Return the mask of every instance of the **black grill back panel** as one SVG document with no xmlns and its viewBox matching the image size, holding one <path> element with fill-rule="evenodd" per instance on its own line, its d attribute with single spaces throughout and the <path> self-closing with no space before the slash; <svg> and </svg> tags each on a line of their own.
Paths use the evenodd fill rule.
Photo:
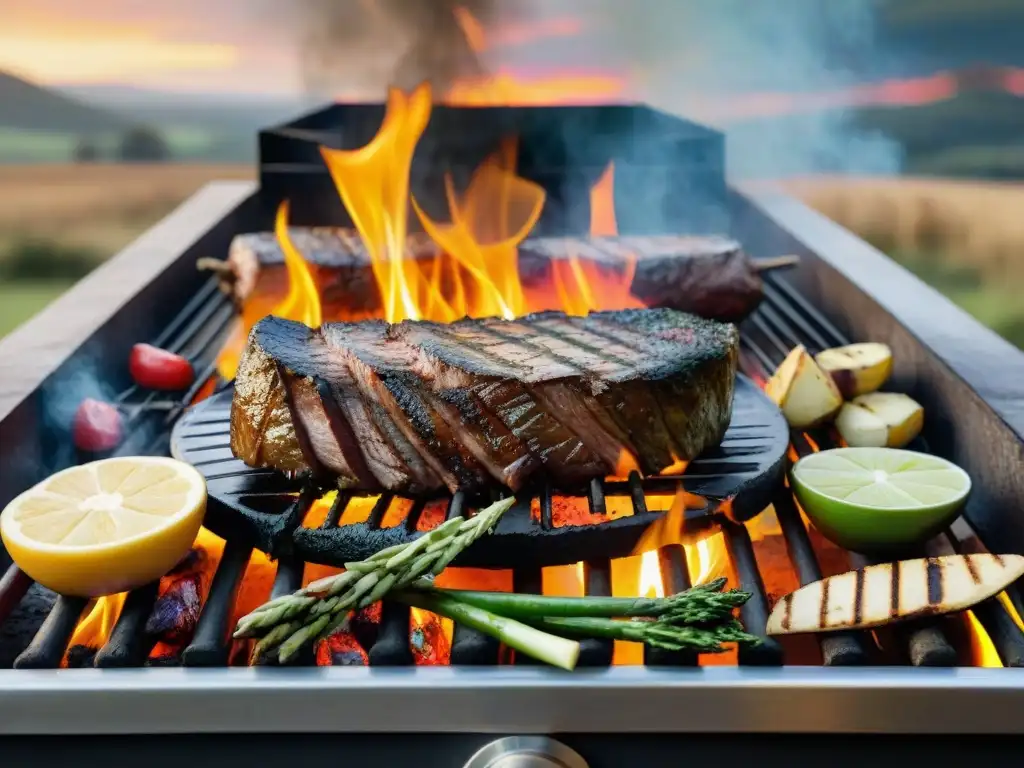
<svg viewBox="0 0 1024 768">
<path fill-rule="evenodd" d="M 474 169 L 508 137 L 518 137 L 518 174 L 542 185 L 548 197 L 536 234 L 587 234 L 590 220 L 589 190 L 612 161 L 615 165 L 615 207 L 622 234 L 689 233 L 719 233 L 728 228 L 723 135 L 709 129 L 645 106 L 612 105 L 604 106 L 485 108 L 435 106 L 426 130 L 417 147 L 411 175 L 411 191 L 429 214 L 445 220 L 444 173 L 451 173 L 458 189 L 464 189 Z M 350 225 L 321 156 L 319 146 L 353 150 L 368 143 L 376 133 L 385 114 L 380 104 L 338 104 L 260 134 L 260 175 L 263 205 L 272 210 L 285 198 L 291 201 L 293 223 L 304 225 Z"/>
</svg>

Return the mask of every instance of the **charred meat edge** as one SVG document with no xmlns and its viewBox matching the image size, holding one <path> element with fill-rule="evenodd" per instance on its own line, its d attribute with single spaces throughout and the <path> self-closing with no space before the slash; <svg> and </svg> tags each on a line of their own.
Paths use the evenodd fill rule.
<svg viewBox="0 0 1024 768">
<path fill-rule="evenodd" d="M 232 429 L 232 444 L 236 454 L 249 463 L 262 466 L 276 466 L 280 468 L 299 469 L 303 463 L 315 469 L 325 466 L 332 471 L 344 470 L 336 455 L 333 462 L 323 455 L 323 451 L 317 452 L 312 446 L 316 441 L 311 439 L 310 427 L 288 410 L 288 403 L 281 404 L 275 396 L 262 399 L 262 411 L 254 418 L 250 418 L 249 423 L 261 425 L 262 433 L 252 437 L 247 435 L 248 429 Z M 471 414 L 465 403 L 453 408 L 450 397 L 447 403 L 433 393 L 427 393 L 422 390 L 421 383 L 416 377 L 396 376 L 388 376 L 391 380 L 387 385 L 388 391 L 402 393 L 402 388 L 418 389 L 413 398 L 421 403 L 425 394 L 429 399 L 429 407 L 424 407 L 417 420 L 419 428 L 429 430 L 433 435 L 434 426 L 438 424 L 439 410 L 443 413 L 441 420 L 450 426 L 453 422 L 463 425 Z M 282 372 L 282 366 L 266 364 L 272 361 L 265 352 L 257 347 L 250 354 L 248 349 L 245 358 L 245 375 L 253 380 L 247 381 L 249 394 L 244 391 L 239 395 L 237 404 L 232 405 L 241 409 L 257 407 L 252 404 L 260 399 L 252 397 L 251 391 L 256 390 L 270 392 L 278 382 L 284 383 L 290 372 Z M 602 331 L 608 336 L 608 340 L 621 344 L 621 349 L 630 349 L 628 342 L 650 344 L 650 339 L 646 336 L 641 336 L 635 333 L 631 324 L 622 325 L 612 319 L 624 313 L 604 313 L 584 319 L 578 318 L 569 319 L 560 313 L 547 313 L 526 319 L 526 323 L 559 320 L 563 320 L 575 324 L 596 323 L 600 325 L 589 330 Z M 727 386 L 725 391 L 719 393 L 704 414 L 697 413 L 701 417 L 716 423 L 709 425 L 709 431 L 723 432 L 728 419 L 728 407 L 731 402 L 732 374 L 735 364 L 735 344 L 727 343 L 728 355 L 720 361 L 722 370 L 717 373 L 713 370 L 709 370 L 708 375 L 703 377 L 698 374 L 697 379 L 706 378 L 708 383 L 713 385 L 726 373 Z M 616 438 L 621 438 L 622 430 L 630 422 L 619 420 L 617 424 L 612 424 L 610 415 L 616 411 L 596 402 L 589 392 L 556 390 L 555 401 L 559 397 L 571 399 L 575 407 L 579 407 L 581 399 L 584 409 L 596 420 L 595 413 L 605 416 L 603 428 L 612 427 L 611 432 L 618 431 L 618 435 L 606 433 L 606 438 L 611 437 L 611 444 L 615 444 Z M 487 462 L 487 472 L 497 480 L 510 485 L 514 484 L 519 485 L 532 470 L 528 457 L 523 457 L 518 467 L 506 463 L 503 468 L 501 463 Z M 478 470 L 468 476 L 462 471 L 459 476 L 442 471 L 445 482 L 449 487 L 480 484 L 483 480 L 482 472 Z M 684 444 L 673 446 L 684 458 L 691 458 L 710 441 L 706 432 L 705 437 L 692 445 Z M 263 436 L 270 437 L 288 432 L 292 433 L 292 440 L 286 439 L 275 444 L 270 452 L 265 451 L 259 443 Z M 354 483 L 367 484 L 367 473 L 359 467 L 358 461 L 349 462 L 348 473 Z M 339 454 L 343 457 L 359 456 L 358 443 L 354 446 L 357 450 L 353 453 L 352 435 L 346 435 L 337 439 L 339 446 L 345 444 L 347 448 L 342 447 Z M 445 364 L 435 358 L 429 365 L 437 365 L 439 361 L 448 369 L 440 371 L 442 379 L 454 376 L 462 379 L 464 372 L 461 368 Z M 692 398 L 694 380 L 689 387 L 680 386 L 670 387 L 665 397 L 685 395 L 688 391 Z M 327 416 L 327 421 L 332 422 L 332 431 L 338 431 L 338 413 L 332 413 L 331 406 L 325 400 L 324 411 Z M 418 449 L 424 453 L 423 457 L 428 463 L 436 465 L 429 448 L 420 442 Z M 294 403 L 296 390 L 291 387 L 281 387 L 286 393 L 291 391 L 291 396 L 283 399 Z M 661 410 L 685 411 L 689 409 L 679 409 L 677 400 Z M 676 424 L 684 428 L 681 436 L 687 432 L 685 420 L 681 420 L 677 414 L 674 420 Z M 322 399 L 326 389 L 321 382 L 316 389 Z M 649 472 L 652 460 L 648 457 L 642 468 Z M 541 354 L 551 353 L 550 349 L 537 348 L 532 351 Z M 680 330 L 669 323 L 666 332 L 675 333 Z M 600 383 L 591 381 L 590 385 L 592 389 L 601 389 Z M 501 327 L 501 322 L 483 321 L 492 326 Z M 658 414 L 652 411 L 647 415 L 656 422 Z M 501 364 L 505 361 L 491 359 L 484 362 Z M 262 375 L 254 377 L 250 369 L 259 370 Z M 566 387 L 565 382 L 555 382 L 554 387 Z M 414 428 L 411 435 L 418 441 L 419 435 Z M 465 321 L 477 327 L 482 321 Z M 662 456 L 656 461 L 664 462 L 664 448 L 662 445 Z M 552 404 L 548 397 L 542 394 L 540 398 Z M 418 354 L 424 351 L 413 347 L 412 351 Z M 393 329 L 386 329 L 390 337 L 394 335 Z M 512 375 L 522 375 L 522 369 L 515 371 Z M 306 342 L 309 343 L 313 340 L 307 335 Z M 396 418 L 395 422 L 403 422 L 406 420 Z M 522 469 L 521 474 L 515 474 L 517 469 Z M 602 338 L 596 332 L 594 338 Z M 253 438 L 257 442 L 254 451 Z M 416 323 L 421 327 L 429 324 Z M 626 315 L 630 317 L 641 317 L 636 315 Z M 483 456 L 479 449 L 476 454 Z M 408 436 L 409 430 L 403 430 Z M 254 332 L 253 341 L 257 340 Z M 355 375 L 356 381 L 361 378 Z M 542 382 L 542 386 L 550 383 Z M 403 409 L 399 409 L 403 413 L 407 412 Z M 719 367 L 712 365 L 711 369 Z M 254 382 L 260 385 L 254 387 Z M 534 386 L 531 391 L 537 390 Z M 692 328 L 689 333 L 693 334 Z"/>
</svg>

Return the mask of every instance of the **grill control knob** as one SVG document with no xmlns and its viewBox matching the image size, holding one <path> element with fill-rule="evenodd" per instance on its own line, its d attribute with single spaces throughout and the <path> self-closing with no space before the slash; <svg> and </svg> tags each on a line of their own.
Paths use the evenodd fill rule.
<svg viewBox="0 0 1024 768">
<path fill-rule="evenodd" d="M 543 736 L 514 736 L 498 739 L 487 744 L 474 754 L 463 768 L 588 768 L 586 761 L 576 752 L 560 742 Z"/>
</svg>

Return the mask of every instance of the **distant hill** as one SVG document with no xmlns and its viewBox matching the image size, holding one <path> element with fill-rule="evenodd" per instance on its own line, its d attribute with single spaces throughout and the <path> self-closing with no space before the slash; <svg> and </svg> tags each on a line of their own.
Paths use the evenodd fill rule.
<svg viewBox="0 0 1024 768">
<path fill-rule="evenodd" d="M 159 126 L 169 125 L 215 131 L 243 131 L 254 137 L 257 130 L 290 120 L 321 104 L 322 100 L 301 96 L 266 96 L 232 93 L 193 93 L 157 90 L 114 84 L 59 86 L 55 90 L 74 99 L 130 116 L 137 120 Z"/>
<path fill-rule="evenodd" d="M 132 123 L 127 118 L 114 112 L 88 105 L 78 100 L 37 85 L 6 72 L 0 70 L 0 128 L 81 134 L 104 133 L 122 131 Z"/>
</svg>

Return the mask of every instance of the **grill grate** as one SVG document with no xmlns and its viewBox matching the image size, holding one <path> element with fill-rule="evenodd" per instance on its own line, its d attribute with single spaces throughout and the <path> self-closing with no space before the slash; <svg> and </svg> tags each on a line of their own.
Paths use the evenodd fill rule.
<svg viewBox="0 0 1024 768">
<path fill-rule="evenodd" d="M 648 494 L 673 495 L 682 487 L 690 494 L 681 524 L 689 534 L 716 527 L 722 517 L 742 522 L 754 517 L 769 504 L 773 489 L 781 482 L 789 431 L 777 409 L 751 381 L 741 377 L 737 382 L 732 421 L 720 446 L 693 460 L 680 476 L 639 478 L 635 473 L 625 482 L 592 480 L 586 490 L 585 503 L 595 524 L 556 526 L 552 509 L 554 488 L 520 492 L 516 505 L 504 515 L 493 534 L 479 541 L 456 560 L 455 565 L 506 569 L 571 564 L 600 557 L 617 558 L 631 555 L 650 528 L 663 522 L 663 515 L 636 504 Z M 233 456 L 229 445 L 231 393 L 229 389 L 198 405 L 179 421 L 171 437 L 172 454 L 196 466 L 207 478 L 211 503 L 206 525 L 225 538 L 243 537 L 272 556 L 294 552 L 310 562 L 336 566 L 365 558 L 382 548 L 408 542 L 416 532 L 425 507 L 424 500 L 404 500 L 411 508 L 401 525 L 382 527 L 373 514 L 368 521 L 324 529 L 308 528 L 301 524 L 309 509 L 295 507 L 292 496 L 312 481 L 305 478 L 290 479 L 280 472 L 250 468 Z M 385 494 L 377 497 L 375 509 L 381 518 L 403 501 L 399 496 Z M 632 515 L 617 517 L 608 515 L 609 498 L 632 502 Z M 460 508 L 476 501 L 455 493 Z M 563 499 L 583 498 L 576 494 L 560 494 Z"/>
<path fill-rule="evenodd" d="M 190 357 L 201 377 L 192 391 L 171 402 L 132 387 L 117 400 L 126 416 L 126 439 L 116 453 L 168 453 L 170 428 L 215 371 L 215 357 L 233 319 L 233 309 L 211 279 L 154 344 Z M 848 341 L 781 277 L 767 278 L 765 303 L 742 327 L 742 364 L 748 375 L 764 377 L 775 368 L 792 346 L 802 343 L 813 353 Z M 253 549 L 244 538 L 229 538 L 190 642 L 179 659 L 186 666 L 225 666 L 231 657 L 230 625 L 236 597 Z M 148 664 L 153 642 L 144 629 L 157 597 L 157 585 L 150 584 L 129 594 L 107 643 L 95 655 L 93 662 L 97 667 L 136 667 Z M 30 643 L 14 663 L 18 668 L 55 668 L 61 665 L 73 632 L 87 605 L 85 600 L 60 596 Z M 727 521 L 721 525 L 738 584 L 755 595 L 742 611 L 747 628 L 763 627 L 770 606 L 746 526 Z M 771 498 L 793 566 L 801 584 L 821 578 L 823 569 L 788 489 L 777 484 Z M 957 649 L 940 619 L 931 619 L 895 632 L 909 662 L 915 665 L 955 665 Z M 409 665 L 413 661 L 409 643 L 409 608 L 386 603 L 377 634 L 368 654 L 371 665 Z M 975 609 L 1005 666 L 1024 665 L 1024 634 L 994 598 Z M 874 664 L 880 651 L 871 632 L 846 632 L 819 637 L 822 660 L 826 666 Z M 499 644 L 474 630 L 456 625 L 451 648 L 452 665 L 489 665 L 499 662 Z M 689 570 L 684 547 L 670 544 L 657 552 L 666 595 L 689 587 Z M 0 624 L 11 618 L 33 582 L 12 565 L 0 580 Z M 279 558 L 271 596 L 292 592 L 301 585 L 306 564 L 292 554 Z M 599 559 L 584 564 L 584 591 L 591 595 L 611 594 L 611 562 Z M 784 660 L 783 646 L 771 638 L 760 646 L 740 652 L 740 665 L 781 665 Z M 612 661 L 612 644 L 603 640 L 584 643 L 580 666 L 607 666 Z M 693 654 L 669 653 L 645 647 L 644 663 L 659 666 L 695 666 L 698 660 Z M 540 591 L 541 570 L 534 566 L 514 569 L 513 584 L 517 591 Z M 633 476 L 623 489 L 631 498 L 636 515 L 647 512 L 643 483 Z M 340 493 L 319 530 L 326 532 L 337 529 L 349 496 Z M 588 494 L 589 510 L 598 516 L 608 513 L 601 482 L 593 483 Z M 292 503 L 286 517 L 300 521 L 313 500 L 314 489 L 308 488 Z M 553 495 L 549 488 L 540 495 L 541 526 L 552 527 Z M 380 531 L 387 507 L 382 501 L 372 512 L 366 525 Z M 791 436 L 798 455 L 813 450 L 811 442 L 801 434 Z M 460 514 L 467 500 L 456 494 L 446 511 L 449 517 Z M 831 446 L 827 433 L 810 437 L 821 447 Z M 310 652 L 294 662 L 306 665 L 315 663 Z M 947 534 L 948 546 L 959 547 L 957 537 Z M 1020 596 L 1012 592 L 1009 598 L 1019 604 Z"/>
</svg>

